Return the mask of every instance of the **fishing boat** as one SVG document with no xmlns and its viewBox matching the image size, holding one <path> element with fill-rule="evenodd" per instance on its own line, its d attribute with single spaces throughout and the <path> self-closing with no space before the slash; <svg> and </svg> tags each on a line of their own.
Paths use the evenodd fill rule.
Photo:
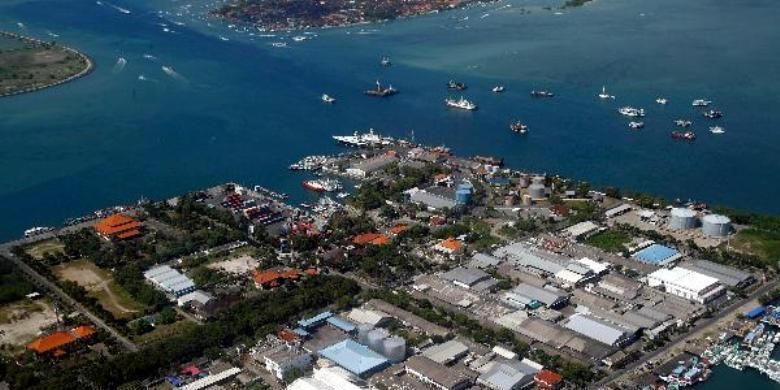
<svg viewBox="0 0 780 390">
<path fill-rule="evenodd" d="M 332 97 L 327 94 L 323 94 L 321 97 L 321 100 L 325 103 L 330 104 L 335 103 L 336 99 Z"/>
<path fill-rule="evenodd" d="M 719 126 L 713 126 L 709 128 L 709 131 L 713 134 L 723 134 L 725 133 L 725 129 L 723 127 Z"/>
<path fill-rule="evenodd" d="M 626 106 L 618 109 L 618 112 L 623 115 L 629 117 L 644 117 L 645 113 L 644 109 L 631 107 L 630 106 Z"/>
<path fill-rule="evenodd" d="M 316 192 L 330 192 L 337 191 L 342 189 L 342 185 L 338 180 L 325 178 L 323 179 L 309 180 L 302 182 L 303 187 L 308 190 Z"/>
<path fill-rule="evenodd" d="M 376 88 L 364 91 L 364 95 L 379 97 L 388 97 L 396 94 L 399 92 L 390 85 L 387 87 L 383 87 L 377 79 L 376 84 Z"/>
<path fill-rule="evenodd" d="M 457 100 L 449 98 L 445 100 L 447 107 L 460 109 L 470 111 L 475 111 L 478 107 L 476 104 L 462 97 Z"/>
<path fill-rule="evenodd" d="M 492 92 L 497 93 L 501 93 L 505 91 L 505 87 L 502 85 L 498 85 L 492 88 Z"/>
<path fill-rule="evenodd" d="M 450 80 L 447 84 L 447 88 L 461 91 L 466 89 L 467 87 L 464 83 L 452 80 Z"/>
<path fill-rule="evenodd" d="M 514 122 L 510 124 L 510 129 L 514 132 L 520 134 L 526 134 L 529 130 L 528 126 L 524 124 L 519 121 Z"/>
<path fill-rule="evenodd" d="M 709 110 L 702 113 L 703 116 L 709 119 L 718 119 L 722 117 L 723 116 L 721 111 L 717 110 Z"/>
<path fill-rule="evenodd" d="M 668 99 L 663 97 L 660 97 L 655 100 L 657 104 L 664 105 L 666 105 L 668 103 Z"/>
<path fill-rule="evenodd" d="M 381 60 L 380 64 L 384 67 L 388 67 L 392 65 L 392 63 L 390 57 L 386 56 L 384 56 Z"/>
<path fill-rule="evenodd" d="M 677 140 L 692 141 L 696 139 L 696 135 L 695 132 L 691 131 L 684 131 L 686 132 L 678 131 L 673 131 L 672 130 L 671 135 L 672 138 Z"/>
<path fill-rule="evenodd" d="M 532 90 L 530 94 L 531 94 L 532 97 L 536 97 L 549 98 L 554 97 L 554 93 L 550 91 L 546 90 Z"/>
<path fill-rule="evenodd" d="M 679 127 L 683 127 L 686 128 L 691 126 L 692 125 L 692 121 L 684 119 L 676 119 L 675 121 L 674 119 L 674 124 Z"/>
<path fill-rule="evenodd" d="M 610 100 L 608 99 L 614 100 L 615 98 L 615 96 L 613 95 L 609 95 L 606 90 L 606 87 L 602 85 L 602 89 L 601 93 L 598 94 L 598 97 L 603 100 Z"/>
<path fill-rule="evenodd" d="M 632 121 L 627 125 L 632 129 L 639 129 L 644 127 L 645 126 L 644 122 L 640 121 Z"/>
<path fill-rule="evenodd" d="M 702 98 L 697 98 L 699 99 L 694 99 L 692 102 L 692 106 L 695 107 L 705 107 L 709 106 L 712 102 L 709 100 Z"/>
</svg>

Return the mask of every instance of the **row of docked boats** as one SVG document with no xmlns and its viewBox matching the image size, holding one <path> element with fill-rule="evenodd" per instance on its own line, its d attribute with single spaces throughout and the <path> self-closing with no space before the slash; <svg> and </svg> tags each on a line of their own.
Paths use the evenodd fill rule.
<svg viewBox="0 0 780 390">
<path fill-rule="evenodd" d="M 756 326 L 743 338 L 741 343 L 727 340 L 725 334 L 721 336 L 720 340 L 708 348 L 702 353 L 702 357 L 710 361 L 713 365 L 722 363 L 729 367 L 741 371 L 746 367 L 753 368 L 766 375 L 772 380 L 780 383 L 780 361 L 771 358 L 775 349 L 780 342 L 780 332 L 770 330 L 771 326 L 761 323 Z"/>
</svg>

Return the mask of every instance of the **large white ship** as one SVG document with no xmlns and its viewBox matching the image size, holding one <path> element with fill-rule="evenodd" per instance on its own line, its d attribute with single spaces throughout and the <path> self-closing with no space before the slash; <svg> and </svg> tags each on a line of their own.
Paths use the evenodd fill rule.
<svg viewBox="0 0 780 390">
<path fill-rule="evenodd" d="M 445 100 L 447 107 L 456 108 L 471 111 L 475 110 L 479 107 L 476 104 L 462 97 L 457 100 L 449 98 Z"/>
<path fill-rule="evenodd" d="M 333 136 L 333 139 L 342 144 L 354 147 L 377 147 L 390 145 L 394 142 L 394 138 L 379 135 L 375 133 L 373 129 L 369 129 L 368 133 L 359 134 L 356 130 L 353 135 L 345 136 Z"/>
</svg>

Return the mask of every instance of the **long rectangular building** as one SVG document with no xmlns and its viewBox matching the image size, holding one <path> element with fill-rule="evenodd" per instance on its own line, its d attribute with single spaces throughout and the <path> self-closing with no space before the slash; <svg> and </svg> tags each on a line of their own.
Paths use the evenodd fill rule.
<svg viewBox="0 0 780 390">
<path fill-rule="evenodd" d="M 191 292 L 195 291 L 196 287 L 193 281 L 185 275 L 167 265 L 160 265 L 151 268 L 144 273 L 145 278 L 159 289 L 175 297 L 180 297 Z"/>
<path fill-rule="evenodd" d="M 671 269 L 662 268 L 652 273 L 647 276 L 647 282 L 650 287 L 655 287 L 662 286 L 669 293 L 683 298 L 689 300 L 705 304 L 724 294 L 726 291 L 725 287 L 719 283 L 718 279 L 703 274 L 681 267 L 676 267 Z"/>
<path fill-rule="evenodd" d="M 621 346 L 629 343 L 635 338 L 635 332 L 618 325 L 607 322 L 585 314 L 574 314 L 565 322 L 564 327 L 591 339 L 595 340 L 609 346 Z"/>
<path fill-rule="evenodd" d="M 721 283 L 730 287 L 743 288 L 755 282 L 755 278 L 752 274 L 738 270 L 734 268 L 706 260 L 699 259 L 685 262 L 680 265 L 687 269 L 715 278 Z"/>
</svg>

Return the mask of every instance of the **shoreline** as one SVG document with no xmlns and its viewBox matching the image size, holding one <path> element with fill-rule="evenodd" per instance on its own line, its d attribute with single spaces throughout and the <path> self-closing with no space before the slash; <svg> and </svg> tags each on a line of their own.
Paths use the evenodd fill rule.
<svg viewBox="0 0 780 390">
<path fill-rule="evenodd" d="M 78 72 L 66 78 L 59 80 L 40 86 L 36 86 L 5 93 L 0 93 L 0 98 L 9 97 L 30 93 L 58 86 L 85 77 L 93 71 L 95 67 L 94 63 L 90 57 L 83 53 L 77 50 L 67 46 L 56 44 L 54 46 L 62 49 L 81 58 L 86 64 L 85 68 Z M 39 39 L 26 36 L 15 33 L 4 31 L 0 31 L 0 37 L 15 39 L 20 39 L 40 45 L 47 45 L 51 43 Z"/>
</svg>

